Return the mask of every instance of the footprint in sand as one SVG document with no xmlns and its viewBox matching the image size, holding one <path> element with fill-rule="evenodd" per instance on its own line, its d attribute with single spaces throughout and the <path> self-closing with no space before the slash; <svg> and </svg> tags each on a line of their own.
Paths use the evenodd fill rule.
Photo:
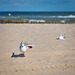
<svg viewBox="0 0 75 75">
<path fill-rule="evenodd" d="M 31 70 L 34 71 L 34 69 Z"/>
<path fill-rule="evenodd" d="M 45 70 L 45 68 L 41 67 L 42 70 Z"/>
<path fill-rule="evenodd" d="M 15 72 L 18 72 L 18 70 L 15 70 Z"/>
</svg>

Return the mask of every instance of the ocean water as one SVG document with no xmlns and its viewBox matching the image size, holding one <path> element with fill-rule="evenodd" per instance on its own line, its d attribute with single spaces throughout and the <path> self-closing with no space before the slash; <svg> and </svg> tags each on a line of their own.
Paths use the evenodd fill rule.
<svg viewBox="0 0 75 75">
<path fill-rule="evenodd" d="M 0 12 L 0 20 L 18 20 L 29 21 L 29 22 L 33 21 L 37 22 L 35 21 L 40 22 L 38 21 L 43 22 L 50 22 L 51 20 L 51 22 L 55 21 L 60 22 L 64 22 L 75 23 L 75 12 Z"/>
</svg>

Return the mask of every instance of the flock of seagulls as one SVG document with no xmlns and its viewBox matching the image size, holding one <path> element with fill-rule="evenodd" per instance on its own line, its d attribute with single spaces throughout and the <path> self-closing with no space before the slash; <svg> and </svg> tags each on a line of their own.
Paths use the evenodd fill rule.
<svg viewBox="0 0 75 75">
<path fill-rule="evenodd" d="M 19 46 L 21 53 L 22 51 L 25 58 L 25 53 L 27 50 L 32 48 L 36 46 L 33 44 L 26 44 L 22 42 L 20 44 L 20 48 Z M 58 40 L 65 40 L 67 38 L 63 35 L 61 34 L 58 36 Z"/>
</svg>

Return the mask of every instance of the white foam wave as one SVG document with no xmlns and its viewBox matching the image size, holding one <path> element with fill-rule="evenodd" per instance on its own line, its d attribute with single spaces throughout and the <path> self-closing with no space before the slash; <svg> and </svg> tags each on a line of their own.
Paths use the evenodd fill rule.
<svg viewBox="0 0 75 75">
<path fill-rule="evenodd" d="M 31 19 L 31 20 L 28 21 L 30 22 L 45 22 L 45 20 L 35 20 Z"/>
<path fill-rule="evenodd" d="M 65 23 L 65 21 L 63 20 L 61 20 L 61 23 Z"/>
<path fill-rule="evenodd" d="M 74 15 L 71 15 L 67 16 L 58 16 L 58 18 L 75 18 L 75 16 Z"/>
<path fill-rule="evenodd" d="M 55 18 L 75 18 L 75 15 L 70 15 L 66 16 L 50 16 L 48 17 Z"/>
<path fill-rule="evenodd" d="M 0 16 L 0 18 L 5 18 L 5 16 Z"/>
</svg>

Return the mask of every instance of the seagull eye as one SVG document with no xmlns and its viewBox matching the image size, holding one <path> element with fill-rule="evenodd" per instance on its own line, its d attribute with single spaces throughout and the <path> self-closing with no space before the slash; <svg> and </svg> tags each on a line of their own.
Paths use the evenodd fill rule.
<svg viewBox="0 0 75 75">
<path fill-rule="evenodd" d="M 22 47 L 23 47 L 23 46 L 22 45 Z"/>
</svg>

